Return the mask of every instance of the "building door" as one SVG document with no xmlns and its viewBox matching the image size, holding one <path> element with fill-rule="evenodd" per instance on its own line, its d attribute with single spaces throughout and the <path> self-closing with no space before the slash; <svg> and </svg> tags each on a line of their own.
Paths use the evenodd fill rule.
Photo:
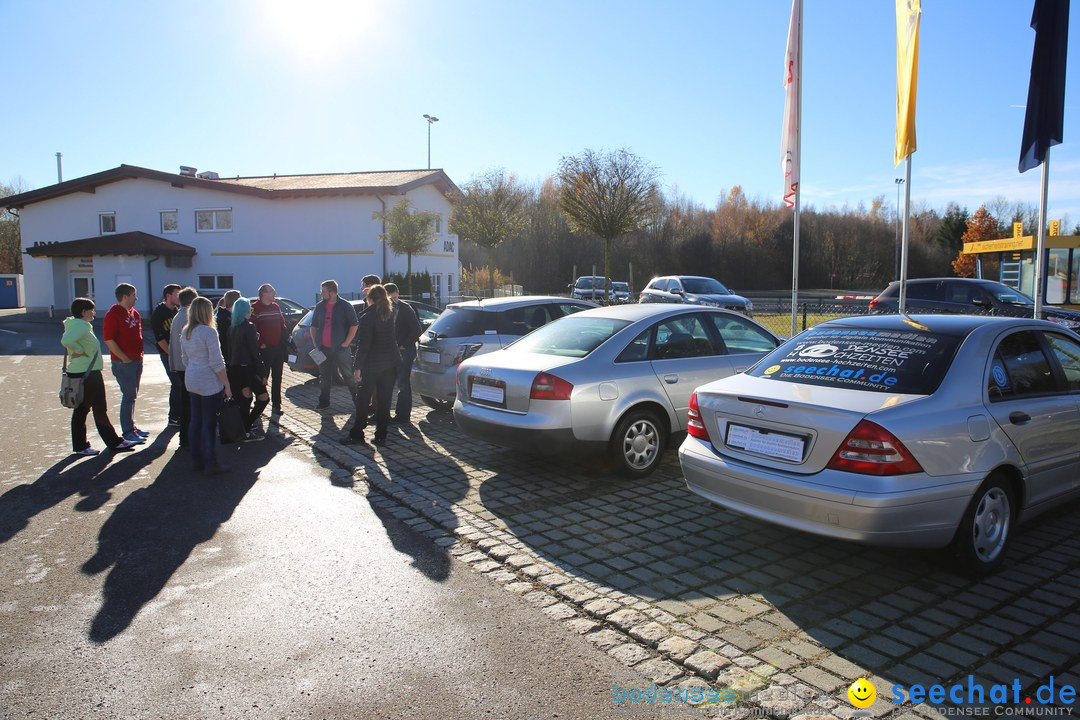
<svg viewBox="0 0 1080 720">
<path fill-rule="evenodd" d="M 436 273 L 431 275 L 432 286 L 433 304 L 442 307 L 442 291 L 441 284 L 442 276 Z"/>
<path fill-rule="evenodd" d="M 83 297 L 94 299 L 95 291 L 94 277 L 91 275 L 72 275 L 72 289 L 73 293 L 72 298 Z"/>
</svg>

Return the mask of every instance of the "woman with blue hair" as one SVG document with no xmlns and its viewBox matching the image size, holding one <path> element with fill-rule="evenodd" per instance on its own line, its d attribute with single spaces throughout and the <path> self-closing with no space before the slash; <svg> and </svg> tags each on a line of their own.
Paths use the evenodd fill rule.
<svg viewBox="0 0 1080 720">
<path fill-rule="evenodd" d="M 251 305 L 248 299 L 240 297 L 236 300 L 232 307 L 231 324 L 229 340 L 230 354 L 228 361 L 228 372 L 230 382 L 234 395 L 245 409 L 245 442 L 261 440 L 266 436 L 255 425 L 270 400 L 266 387 L 267 370 L 259 350 L 259 337 L 255 326 L 251 319 Z"/>
</svg>

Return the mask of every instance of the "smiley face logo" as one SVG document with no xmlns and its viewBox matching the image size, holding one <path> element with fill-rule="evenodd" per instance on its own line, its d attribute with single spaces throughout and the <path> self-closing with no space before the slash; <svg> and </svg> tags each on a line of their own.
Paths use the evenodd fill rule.
<svg viewBox="0 0 1080 720">
<path fill-rule="evenodd" d="M 777 372 L 781 369 L 781 365 L 772 365 L 764 370 L 764 375 L 768 376 L 773 374 Z"/>
<path fill-rule="evenodd" d="M 873 684 L 864 678 L 860 678 L 850 685 L 847 693 L 850 702 L 857 708 L 866 708 L 873 704 L 876 698 L 876 689 Z"/>
</svg>

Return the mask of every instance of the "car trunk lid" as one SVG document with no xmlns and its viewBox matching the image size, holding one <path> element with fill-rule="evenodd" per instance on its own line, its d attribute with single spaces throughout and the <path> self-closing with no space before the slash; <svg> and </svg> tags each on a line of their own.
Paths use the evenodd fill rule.
<svg viewBox="0 0 1080 720">
<path fill-rule="evenodd" d="M 513 352 L 493 352 L 477 360 L 463 365 L 458 376 L 458 397 L 463 402 L 510 412 L 525 413 L 529 411 L 533 384 L 539 374 L 545 372 L 558 376 L 558 368 L 576 361 L 576 358 L 564 358 L 542 354 Z"/>
</svg>

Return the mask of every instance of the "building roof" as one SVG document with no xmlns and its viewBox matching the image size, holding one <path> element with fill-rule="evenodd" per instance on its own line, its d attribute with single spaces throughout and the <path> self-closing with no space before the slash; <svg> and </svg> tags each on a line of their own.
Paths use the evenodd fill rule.
<svg viewBox="0 0 1080 720">
<path fill-rule="evenodd" d="M 116 168 L 0 199 L 0 208 L 18 209 L 30 204 L 78 192 L 94 193 L 97 187 L 124 180 L 142 178 L 166 182 L 176 187 L 195 187 L 251 195 L 271 199 L 294 197 L 393 194 L 401 194 L 430 183 L 445 196 L 451 197 L 458 188 L 441 169 L 425 170 L 387 171 L 302 175 L 279 175 L 255 177 L 209 178 L 170 173 L 129 165 L 122 165 Z"/>
<path fill-rule="evenodd" d="M 70 241 L 45 243 L 37 243 L 26 249 L 26 253 L 33 257 L 80 257 L 98 255 L 129 255 L 192 256 L 196 254 L 196 248 L 139 231 L 98 236 Z"/>
</svg>

